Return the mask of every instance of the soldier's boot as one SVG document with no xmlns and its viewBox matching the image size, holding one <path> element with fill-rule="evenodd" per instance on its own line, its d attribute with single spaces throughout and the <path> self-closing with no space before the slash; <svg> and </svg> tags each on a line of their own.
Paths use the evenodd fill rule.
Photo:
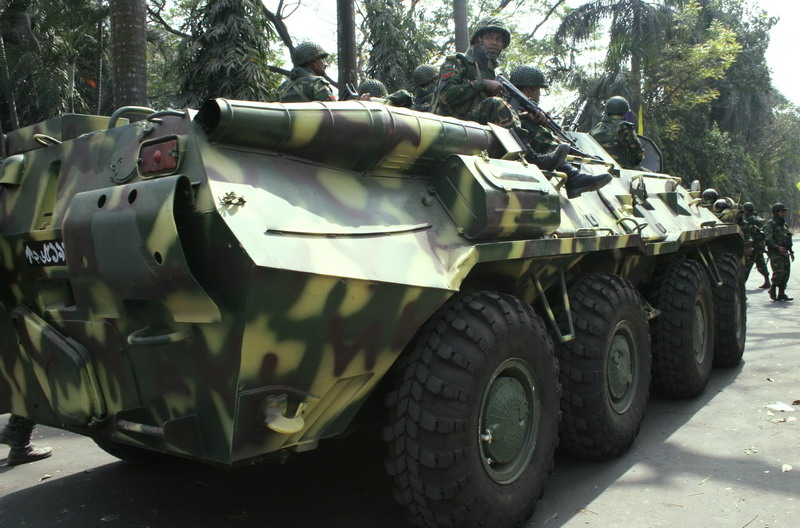
<svg viewBox="0 0 800 528">
<path fill-rule="evenodd" d="M 52 449 L 49 447 L 37 448 L 31 441 L 34 423 L 26 419 L 13 415 L 0 434 L 0 442 L 10 445 L 11 447 L 7 460 L 8 466 L 14 466 L 43 459 L 52 455 Z"/>
<path fill-rule="evenodd" d="M 771 283 L 768 276 L 764 276 L 764 282 L 763 284 L 759 286 L 759 288 L 764 289 L 770 288 L 771 287 Z"/>
<path fill-rule="evenodd" d="M 10 466 L 14 466 L 39 460 L 52 456 L 52 448 L 46 447 L 39 448 L 29 442 L 24 446 L 12 446 L 8 456 L 7 463 Z"/>
<path fill-rule="evenodd" d="M 609 183 L 612 179 L 611 175 L 607 173 L 596 175 L 589 174 L 581 172 L 569 163 L 565 163 L 560 170 L 567 173 L 568 177 L 565 186 L 567 193 L 569 199 L 575 198 L 579 196 L 583 193 L 597 190 Z"/>
<path fill-rule="evenodd" d="M 543 170 L 554 170 L 564 164 L 569 151 L 569 145 L 562 143 L 552 151 L 546 154 L 540 154 L 529 148 L 527 151 L 525 156 L 528 161 L 536 165 Z"/>
<path fill-rule="evenodd" d="M 771 300 L 775 301 L 777 300 L 776 291 L 776 287 L 773 283 L 769 289 L 769 295 L 771 299 Z"/>
<path fill-rule="evenodd" d="M 779 292 L 777 296 L 777 301 L 791 301 L 794 299 L 790 297 L 788 297 L 785 293 L 785 288 L 779 288 L 778 290 Z"/>
</svg>

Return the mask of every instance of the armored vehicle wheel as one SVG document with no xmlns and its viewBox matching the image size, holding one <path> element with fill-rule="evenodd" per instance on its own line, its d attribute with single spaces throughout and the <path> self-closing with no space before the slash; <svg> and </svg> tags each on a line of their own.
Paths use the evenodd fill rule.
<svg viewBox="0 0 800 528">
<path fill-rule="evenodd" d="M 94 439 L 95 443 L 103 450 L 109 454 L 123 461 L 135 464 L 150 464 L 155 462 L 160 458 L 160 453 L 137 447 L 108 440 Z"/>
<path fill-rule="evenodd" d="M 746 298 L 742 267 L 738 258 L 730 253 L 723 253 L 714 259 L 724 285 L 713 288 L 715 331 L 713 366 L 718 367 L 732 367 L 740 363 L 744 351 L 746 336 Z"/>
<path fill-rule="evenodd" d="M 709 378 L 713 360 L 714 330 L 714 318 L 711 285 L 702 266 L 694 260 L 681 260 L 670 264 L 655 294 L 655 305 L 662 313 L 652 321 L 653 359 L 652 376 L 654 388 L 667 396 L 681 398 L 696 396 L 704 390 Z"/>
<path fill-rule="evenodd" d="M 561 446 L 574 455 L 593 460 L 609 459 L 620 455 L 628 449 L 637 435 L 645 412 L 649 391 L 651 362 L 649 333 L 647 319 L 636 290 L 629 281 L 617 276 L 602 274 L 592 274 L 581 279 L 569 289 L 569 298 L 576 338 L 557 346 L 560 368 L 562 422 L 560 432 Z"/>
<path fill-rule="evenodd" d="M 518 525 L 530 514 L 552 468 L 559 418 L 559 390 L 552 342 L 542 321 L 528 305 L 509 295 L 484 292 L 456 295 L 424 326 L 411 350 L 396 388 L 388 397 L 389 421 L 384 433 L 390 447 L 386 470 L 394 477 L 397 500 L 407 508 L 409 519 L 417 526 L 434 526 L 511 528 Z"/>
</svg>

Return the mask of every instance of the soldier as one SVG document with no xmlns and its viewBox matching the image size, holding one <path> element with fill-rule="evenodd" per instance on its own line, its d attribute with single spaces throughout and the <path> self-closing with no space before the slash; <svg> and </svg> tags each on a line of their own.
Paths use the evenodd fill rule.
<svg viewBox="0 0 800 528">
<path fill-rule="evenodd" d="M 359 100 L 370 100 L 374 98 L 378 99 L 382 102 L 390 106 L 406 107 L 410 107 L 413 101 L 413 97 L 411 93 L 406 90 L 399 90 L 390 94 L 384 83 L 376 79 L 365 79 L 358 88 Z"/>
<path fill-rule="evenodd" d="M 640 164 L 644 157 L 644 150 L 635 132 L 633 123 L 624 120 L 625 114 L 630 111 L 629 103 L 624 97 L 614 96 L 607 101 L 604 117 L 590 132 L 602 147 L 624 168 L 631 169 L 639 169 Z"/>
<path fill-rule="evenodd" d="M 754 263 L 759 273 L 764 277 L 764 282 L 759 288 L 765 289 L 771 287 L 767 265 L 764 256 L 765 244 L 763 231 L 764 221 L 756 212 L 753 202 L 745 202 L 743 205 L 744 213 L 741 227 L 746 240 L 746 256 L 745 279 L 746 282 Z"/>
<path fill-rule="evenodd" d="M 500 96 L 502 86 L 495 78 L 498 56 L 510 44 L 511 36 L 503 21 L 493 17 L 487 17 L 478 22 L 470 38 L 470 47 L 466 52 L 448 56 L 441 69 L 432 111 L 438 115 L 451 116 L 484 124 L 492 123 L 513 130 L 522 140 L 527 134 L 521 125 L 519 116 Z M 526 158 L 544 170 L 549 170 L 561 167 L 570 148 L 565 144 L 560 144 L 549 154 L 541 154 L 530 148 L 526 153 Z M 569 197 L 577 197 L 582 193 L 598 189 L 610 181 L 610 175 L 586 175 L 584 179 L 567 178 L 566 186 Z M 542 111 L 535 115 L 522 116 L 541 124 L 546 123 L 546 116 Z"/>
<path fill-rule="evenodd" d="M 775 203 L 772 207 L 773 218 L 765 223 L 763 230 L 765 238 L 765 242 L 772 269 L 772 284 L 769 290 L 770 298 L 774 301 L 790 301 L 794 299 L 784 294 L 790 274 L 790 261 L 795 260 L 792 248 L 792 235 L 786 224 L 785 216 L 788 209 L 783 203 Z"/>
<path fill-rule="evenodd" d="M 544 73 L 534 66 L 523 65 L 517 67 L 511 72 L 509 81 L 527 97 L 538 105 L 540 101 L 542 89 L 548 88 Z M 550 129 L 529 119 L 521 119 L 521 125 L 527 132 L 527 142 L 535 152 L 544 154 L 554 151 L 562 142 L 556 139 Z M 555 169 L 568 175 L 567 186 L 568 199 L 580 195 L 570 191 L 575 188 L 574 183 L 588 179 L 595 178 L 591 175 L 582 173 L 574 166 L 567 162 L 565 162 Z M 515 111 L 520 111 L 520 103 L 515 98 L 510 104 Z M 603 177 L 606 183 L 611 180 L 611 174 L 604 174 Z M 568 184 L 573 181 L 573 188 Z"/>
<path fill-rule="evenodd" d="M 35 422 L 23 417 L 12 414 L 7 424 L 0 432 L 0 443 L 6 444 L 11 447 L 7 460 L 8 466 L 13 466 L 35 461 L 46 458 L 52 455 L 52 449 L 49 447 L 37 448 L 31 441 L 32 433 L 35 426 Z"/>
<path fill-rule="evenodd" d="M 292 52 L 291 57 L 294 66 L 290 73 L 289 79 L 280 85 L 277 90 L 279 102 L 335 101 L 336 99 L 330 84 L 323 76 L 327 65 L 325 60 L 329 55 L 322 47 L 312 42 L 304 42 L 297 45 Z"/>
<path fill-rule="evenodd" d="M 435 66 L 429 65 L 420 65 L 414 71 L 412 75 L 412 81 L 413 87 L 412 91 L 413 97 L 413 102 L 410 109 L 425 112 L 430 112 L 432 107 L 438 78 L 438 70 Z"/>
</svg>

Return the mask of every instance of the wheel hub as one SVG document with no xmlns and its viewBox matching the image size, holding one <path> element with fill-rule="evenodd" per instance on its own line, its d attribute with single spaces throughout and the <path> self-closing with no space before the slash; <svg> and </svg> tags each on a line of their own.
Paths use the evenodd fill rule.
<svg viewBox="0 0 800 528">
<path fill-rule="evenodd" d="M 614 410 L 619 413 L 623 413 L 629 406 L 633 397 L 634 375 L 636 367 L 634 349 L 631 330 L 624 321 L 618 325 L 610 342 L 607 367 L 607 378 L 610 402 Z"/>
<path fill-rule="evenodd" d="M 497 367 L 483 395 L 477 435 L 481 460 L 488 475 L 496 482 L 505 484 L 514 481 L 525 469 L 535 449 L 539 426 L 540 408 L 541 404 L 535 390 L 534 376 L 528 364 L 521 360 L 515 358 L 507 360 Z"/>
<path fill-rule="evenodd" d="M 695 303 L 693 317 L 692 342 L 693 349 L 695 360 L 700 364 L 704 359 L 706 350 L 706 321 L 704 309 L 702 303 L 698 301 Z"/>
</svg>

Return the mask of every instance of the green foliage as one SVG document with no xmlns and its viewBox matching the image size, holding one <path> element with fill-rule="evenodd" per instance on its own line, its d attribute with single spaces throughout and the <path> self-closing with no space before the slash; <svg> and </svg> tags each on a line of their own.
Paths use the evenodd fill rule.
<svg viewBox="0 0 800 528">
<path fill-rule="evenodd" d="M 275 57 L 270 47 L 268 38 L 273 37 L 272 27 L 256 4 L 259 0 L 209 0 L 205 5 L 194 5 L 189 21 L 188 29 L 191 36 L 182 41 L 179 48 L 179 105 L 198 106 L 209 98 L 220 97 L 263 101 L 271 99 L 279 79 L 269 72 L 268 65 Z"/>
<path fill-rule="evenodd" d="M 366 70 L 367 76 L 380 80 L 386 85 L 390 92 L 409 87 L 414 69 L 421 64 L 427 63 L 435 46 L 430 38 L 418 29 L 414 4 L 406 11 L 399 0 L 363 0 L 365 18 L 363 27 L 364 33 L 369 44 L 369 55 Z"/>
</svg>

